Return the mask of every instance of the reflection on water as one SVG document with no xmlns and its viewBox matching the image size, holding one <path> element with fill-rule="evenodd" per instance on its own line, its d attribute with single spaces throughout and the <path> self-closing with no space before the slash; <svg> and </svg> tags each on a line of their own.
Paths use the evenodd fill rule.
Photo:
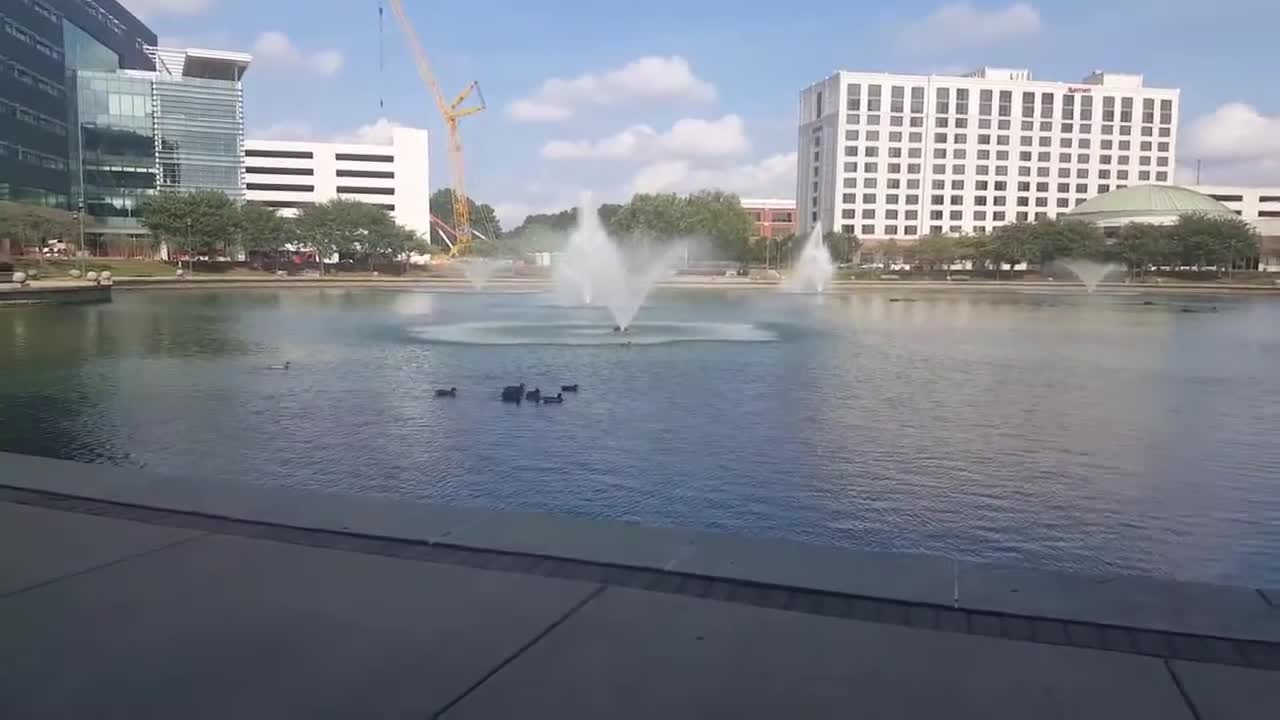
<svg viewBox="0 0 1280 720">
<path fill-rule="evenodd" d="M 668 292 L 653 296 L 636 329 L 717 342 L 679 342 L 618 350 L 605 311 L 557 308 L 553 297 L 291 289 L 247 292 L 121 292 L 110 306 L 8 308 L 0 313 L 0 449 L 255 482 L 493 507 L 548 510 L 873 548 L 921 551 L 1074 569 L 1121 571 L 1242 583 L 1280 585 L 1280 498 L 1272 482 L 1280 462 L 1280 374 L 1279 301 L 1263 298 L 1156 298 L 1154 307 L 1139 296 L 924 294 L 898 298 L 884 293 L 780 296 L 772 293 Z M 584 391 L 558 407 L 505 406 L 495 400 L 498 387 L 522 381 L 545 389 L 578 382 Z M 1180 314 L 1181 304 L 1216 304 L 1219 314 Z M 429 396 L 434 387 L 459 387 L 460 397 L 444 403 Z M 601 346 L 572 346 L 573 338 L 609 339 Z M 294 365 L 286 374 L 265 369 L 287 359 Z"/>
</svg>

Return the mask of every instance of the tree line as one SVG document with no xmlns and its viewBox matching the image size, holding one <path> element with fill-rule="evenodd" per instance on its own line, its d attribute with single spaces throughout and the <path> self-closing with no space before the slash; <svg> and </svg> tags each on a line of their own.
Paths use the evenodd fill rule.
<svg viewBox="0 0 1280 720">
<path fill-rule="evenodd" d="M 278 259 L 281 255 L 302 250 L 314 250 L 322 274 L 328 258 L 335 256 L 366 264 L 371 268 L 382 262 L 408 262 L 409 254 L 428 251 L 428 241 L 395 221 L 386 209 L 356 200 L 335 199 L 303 208 L 296 217 L 282 216 L 271 208 L 253 203 L 238 203 L 221 192 L 204 191 L 189 193 L 159 193 L 147 196 L 140 208 L 142 223 L 157 241 L 164 241 L 171 249 L 193 261 L 196 255 L 228 255 L 237 247 L 249 255 Z"/>
<path fill-rule="evenodd" d="M 863 239 L 843 233 L 828 233 L 823 237 L 836 262 L 853 262 L 868 255 L 884 265 L 902 263 L 932 271 L 963 261 L 998 272 L 1002 266 L 1045 266 L 1058 259 L 1082 259 L 1123 264 L 1135 277 L 1154 268 L 1186 268 L 1234 271 L 1260 253 L 1260 238 L 1253 226 L 1241 218 L 1187 213 L 1171 224 L 1130 223 L 1119 228 L 1111 238 L 1093 223 L 1069 219 L 1016 223 L 998 227 L 989 234 L 930 234 L 908 242 L 889 239 L 864 248 Z M 791 236 L 773 240 L 782 258 L 798 251 L 802 239 Z"/>
<path fill-rule="evenodd" d="M 17 241 L 20 246 L 36 245 L 42 248 L 50 241 L 65 239 L 77 234 L 77 219 L 74 214 L 63 209 L 0 200 L 0 258 L 9 258 L 13 251 L 13 241 Z"/>
<path fill-rule="evenodd" d="M 717 190 L 704 190 L 685 195 L 670 193 L 637 193 L 626 204 L 605 204 L 596 209 L 607 232 L 625 246 L 631 244 L 662 244 L 677 240 L 704 240 L 707 246 L 698 249 L 711 258 L 738 261 L 747 261 L 753 223 L 737 195 Z M 520 225 L 504 236 L 501 251 L 512 253 L 553 251 L 560 248 L 566 235 L 577 223 L 577 207 L 556 212 L 530 215 Z"/>
</svg>

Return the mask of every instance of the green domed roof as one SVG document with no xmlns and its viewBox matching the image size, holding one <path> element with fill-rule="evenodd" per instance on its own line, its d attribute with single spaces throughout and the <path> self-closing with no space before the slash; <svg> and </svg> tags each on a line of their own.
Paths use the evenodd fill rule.
<svg viewBox="0 0 1280 720">
<path fill-rule="evenodd" d="M 1096 222 L 1163 217 L 1173 219 L 1183 214 L 1202 213 L 1212 215 L 1234 216 L 1234 212 L 1221 203 L 1208 196 L 1192 190 L 1176 186 L 1152 185 L 1138 185 L 1115 190 L 1092 198 L 1074 209 L 1067 214 L 1069 218 Z"/>
</svg>

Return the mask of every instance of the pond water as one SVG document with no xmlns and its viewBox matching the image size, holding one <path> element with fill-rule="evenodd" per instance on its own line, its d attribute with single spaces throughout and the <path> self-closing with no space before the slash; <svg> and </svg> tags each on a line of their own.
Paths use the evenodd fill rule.
<svg viewBox="0 0 1280 720">
<path fill-rule="evenodd" d="M 1126 295 L 948 292 L 896 298 L 885 292 L 794 296 L 766 291 L 666 290 L 653 294 L 628 335 L 616 333 L 602 310 L 567 306 L 552 293 L 494 294 L 292 288 L 279 290 L 120 291 L 109 305 L 8 308 L 0 311 L 0 449 L 238 481 L 495 508 L 541 510 L 874 549 L 917 551 L 1081 571 L 1114 572 L 1277 586 L 1280 576 L 1280 299 L 1246 297 L 1181 297 Z M 562 405 L 502 404 L 499 390 L 520 381 L 546 390 L 579 383 Z M 457 398 L 435 399 L 434 388 L 458 387 Z M 289 371 L 266 369 L 289 360 Z"/>
</svg>

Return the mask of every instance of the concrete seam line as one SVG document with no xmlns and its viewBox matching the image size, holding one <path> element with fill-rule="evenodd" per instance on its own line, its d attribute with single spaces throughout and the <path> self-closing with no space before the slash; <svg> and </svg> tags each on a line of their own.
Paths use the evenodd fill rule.
<svg viewBox="0 0 1280 720">
<path fill-rule="evenodd" d="M 598 584 L 564 613 L 507 657 L 487 672 L 480 678 L 457 696 L 431 715 L 433 719 L 438 719 L 483 686 L 490 679 L 516 660 L 535 645 L 605 591 L 608 586 L 604 584 Z"/>
<path fill-rule="evenodd" d="M 1255 588 L 1255 591 L 1269 607 L 1276 607 L 1276 605 L 1267 593 L 1267 592 L 1260 588 Z"/>
<path fill-rule="evenodd" d="M 195 534 L 158 546 L 150 548 L 106 562 L 10 591 L 0 595 L 0 599 L 6 599 L 36 589 L 93 572 L 104 569 L 179 546 L 192 541 L 209 537 L 212 533 L 191 531 Z"/>
<path fill-rule="evenodd" d="M 1189 694 L 1183 685 L 1170 660 L 1164 658 L 1163 663 L 1175 687 L 1187 706 L 1194 720 L 1202 720 L 1202 717 Z"/>
</svg>

